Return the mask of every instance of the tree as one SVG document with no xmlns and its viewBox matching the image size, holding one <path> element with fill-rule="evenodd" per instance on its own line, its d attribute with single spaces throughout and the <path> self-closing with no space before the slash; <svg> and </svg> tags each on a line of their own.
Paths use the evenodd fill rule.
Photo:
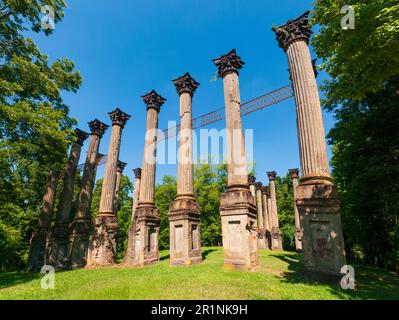
<svg viewBox="0 0 399 320">
<path fill-rule="evenodd" d="M 399 6 L 398 0 L 383 0 L 375 1 L 357 0 L 351 2 L 356 14 L 355 30 L 343 30 L 340 25 L 341 17 L 340 10 L 346 1 L 318 0 L 313 11 L 313 23 L 320 25 L 320 31 L 312 41 L 319 58 L 323 59 L 322 69 L 326 70 L 331 78 L 323 87 L 326 97 L 323 104 L 326 109 L 334 112 L 337 122 L 329 134 L 329 143 L 333 144 L 332 175 L 341 195 L 343 227 L 347 253 L 350 258 L 389 268 L 399 273 L 399 251 L 398 192 L 399 144 L 398 136 L 399 74 Z"/>
<path fill-rule="evenodd" d="M 57 60 L 50 64 L 47 56 L 40 51 L 31 39 L 25 37 L 27 31 L 43 32 L 47 35 L 51 34 L 51 29 L 41 30 L 40 17 L 42 4 L 50 4 L 55 10 L 55 24 L 62 19 L 65 3 L 61 0 L 42 1 L 38 0 L 1 0 L 0 5 L 0 173 L 0 211 L 7 213 L 0 216 L 2 228 L 0 228 L 0 252 L 11 246 L 18 248 L 2 267 L 8 269 L 23 268 L 27 256 L 29 239 L 33 229 L 36 225 L 47 175 L 50 169 L 62 171 L 65 167 L 68 147 L 75 138 L 71 126 L 76 122 L 68 116 L 69 109 L 63 102 L 61 95 L 63 91 L 76 92 L 82 82 L 79 72 L 74 72 L 74 64 L 68 59 Z"/>
<path fill-rule="evenodd" d="M 161 219 L 160 226 L 160 232 L 159 245 L 160 249 L 169 249 L 169 221 L 168 217 L 169 207 L 170 203 L 175 199 L 177 192 L 177 181 L 175 177 L 171 176 L 165 175 L 162 180 L 162 184 L 156 186 L 155 195 L 155 204 Z"/>
<path fill-rule="evenodd" d="M 318 34 L 314 37 L 312 42 L 318 57 L 324 61 L 321 68 L 326 70 L 331 77 L 324 87 L 326 97 L 324 105 L 330 109 L 336 107 L 347 99 L 362 101 L 368 93 L 383 90 L 387 79 L 399 77 L 399 18 L 399 5 L 397 0 L 380 0 L 376 1 L 362 0 L 354 0 L 350 2 L 355 11 L 355 30 L 342 30 L 341 21 L 344 15 L 340 13 L 342 7 L 349 3 L 344 0 L 317 0 L 312 13 L 312 22 L 320 27 Z"/>
</svg>

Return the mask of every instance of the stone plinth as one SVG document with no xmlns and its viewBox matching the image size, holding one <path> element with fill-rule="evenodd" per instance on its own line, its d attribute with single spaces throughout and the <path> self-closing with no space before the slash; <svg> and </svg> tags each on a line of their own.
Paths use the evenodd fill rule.
<svg viewBox="0 0 399 320">
<path fill-rule="evenodd" d="M 232 268 L 253 271 L 258 270 L 259 266 L 258 241 L 258 231 L 256 226 L 257 216 L 257 210 L 253 198 L 248 189 L 240 189 L 238 188 L 229 190 L 221 195 L 221 204 L 220 208 L 221 214 L 223 244 L 224 250 L 224 267 L 228 269 Z"/>
<path fill-rule="evenodd" d="M 159 261 L 159 250 L 158 246 L 160 225 L 160 218 L 155 206 L 140 206 L 140 204 L 136 210 L 135 225 L 135 244 L 134 253 L 133 266 L 140 267 Z"/>
<path fill-rule="evenodd" d="M 200 212 L 197 204 L 195 198 L 181 197 L 172 202 L 169 208 L 170 234 L 170 257 L 172 265 L 190 265 L 202 262 L 200 232 Z"/>
<path fill-rule="evenodd" d="M 224 267 L 251 270 L 255 270 L 259 267 L 257 217 L 257 210 L 255 204 L 254 198 L 251 194 L 248 184 L 246 157 L 244 138 L 242 130 L 241 108 L 238 72 L 245 64 L 233 49 L 231 52 L 218 58 L 213 60 L 218 69 L 218 74 L 223 80 L 225 102 L 226 122 L 227 152 L 228 191 L 221 195 L 221 203 L 220 207 L 222 224 L 222 229 L 224 253 Z"/>
<path fill-rule="evenodd" d="M 317 281 L 322 280 L 332 281 L 338 283 L 342 276 L 340 272 L 342 266 L 346 265 L 345 251 L 342 231 L 340 211 L 340 201 L 336 187 L 322 180 L 318 183 L 303 183 L 298 186 L 297 191 L 297 207 L 298 207 L 303 234 L 302 239 L 304 262 L 307 277 Z"/>
</svg>

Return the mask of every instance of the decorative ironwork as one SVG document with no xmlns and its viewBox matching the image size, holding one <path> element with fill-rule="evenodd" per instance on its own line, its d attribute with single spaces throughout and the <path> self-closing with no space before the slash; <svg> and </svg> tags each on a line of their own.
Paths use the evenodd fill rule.
<svg viewBox="0 0 399 320">
<path fill-rule="evenodd" d="M 241 105 L 241 110 L 242 118 L 254 112 L 259 111 L 265 108 L 278 103 L 292 98 L 294 95 L 291 85 L 287 85 L 279 89 L 270 92 L 257 98 L 251 100 Z M 192 129 L 195 129 L 207 126 L 207 125 L 221 121 L 225 119 L 225 108 L 221 108 L 214 111 L 198 117 L 192 120 Z M 179 133 L 180 127 L 180 123 L 176 126 L 172 127 L 162 131 L 162 134 L 158 136 L 158 142 L 160 142 L 172 138 L 176 137 Z"/>
</svg>

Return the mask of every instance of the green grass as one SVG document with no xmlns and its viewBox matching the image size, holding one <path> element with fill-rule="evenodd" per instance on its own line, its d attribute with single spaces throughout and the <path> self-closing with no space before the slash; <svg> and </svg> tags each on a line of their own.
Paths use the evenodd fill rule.
<svg viewBox="0 0 399 320">
<path fill-rule="evenodd" d="M 346 299 L 399 299 L 399 279 L 393 274 L 374 268 L 359 266 L 355 266 L 357 286 L 357 291 L 345 291 L 337 287 L 319 284 L 314 284 L 304 281 L 301 275 L 302 268 L 301 255 L 295 253 L 285 252 L 280 253 L 262 250 L 260 254 L 261 258 L 261 271 L 253 273 L 233 270 L 222 270 L 222 248 L 204 248 L 203 252 L 205 259 L 201 264 L 190 267 L 169 267 L 168 251 L 161 252 L 161 262 L 142 269 L 126 268 L 118 267 L 75 271 L 56 273 L 55 290 L 43 290 L 40 286 L 41 274 L 7 273 L 0 274 L 0 299 L 135 299 L 182 299 L 186 300 L 203 299 Z"/>
</svg>

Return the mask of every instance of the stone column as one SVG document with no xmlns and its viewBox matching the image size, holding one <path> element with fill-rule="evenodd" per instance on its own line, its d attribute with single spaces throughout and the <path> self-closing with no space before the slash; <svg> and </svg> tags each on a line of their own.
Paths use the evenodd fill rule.
<svg viewBox="0 0 399 320">
<path fill-rule="evenodd" d="M 122 133 L 124 127 L 131 116 L 123 112 L 118 108 L 108 114 L 112 122 L 112 129 L 107 160 L 102 188 L 99 211 L 95 219 L 94 224 L 95 229 L 90 239 L 90 244 L 88 256 L 88 265 L 105 266 L 114 264 L 116 253 L 116 244 L 117 218 L 114 212 L 114 201 L 116 185 L 117 168 L 119 156 Z"/>
<path fill-rule="evenodd" d="M 270 238 L 271 240 L 271 236 L 272 224 L 272 203 L 271 196 L 270 192 L 267 192 L 267 202 L 268 214 L 268 218 L 270 229 Z M 272 246 L 271 247 L 272 249 Z"/>
<path fill-rule="evenodd" d="M 262 249 L 266 249 L 265 233 L 264 220 L 264 215 L 262 201 L 262 190 L 263 186 L 261 182 L 257 182 L 255 186 L 256 186 L 256 195 L 257 209 L 258 217 L 257 215 L 258 221 L 258 228 L 259 248 Z"/>
<path fill-rule="evenodd" d="M 115 185 L 116 185 L 115 189 L 114 202 L 114 214 L 117 215 L 119 207 L 119 195 L 121 184 L 122 175 L 127 163 L 126 163 L 119 161 L 118 161 L 117 165 L 116 176 L 116 180 Z"/>
<path fill-rule="evenodd" d="M 47 258 L 48 244 L 50 240 L 51 232 L 51 224 L 56 194 L 56 190 L 59 173 L 53 170 L 51 170 L 48 175 L 47 179 L 45 192 L 43 196 L 42 204 L 37 229 L 34 231 L 30 240 L 30 248 L 27 272 L 39 272 L 43 266 L 47 264 Z"/>
<path fill-rule="evenodd" d="M 277 207 L 276 194 L 276 185 L 275 187 L 276 172 L 272 171 L 267 173 L 270 183 L 271 210 L 271 229 L 272 245 L 272 249 L 280 251 L 283 250 L 281 232 L 279 226 L 278 211 Z"/>
<path fill-rule="evenodd" d="M 133 170 L 135 175 L 134 191 L 133 200 L 132 212 L 131 221 L 128 233 L 128 241 L 126 254 L 123 261 L 123 264 L 130 265 L 134 264 L 135 254 L 134 256 L 135 244 L 136 224 L 135 213 L 138 206 L 140 191 L 141 180 L 142 172 L 142 168 L 137 168 Z"/>
<path fill-rule="evenodd" d="M 270 216 L 268 205 L 268 194 L 265 187 L 263 187 L 262 190 L 263 213 L 263 217 L 265 233 L 264 232 L 265 238 L 266 248 L 270 249 L 272 248 L 271 241 L 271 232 L 270 221 L 269 214 Z"/>
<path fill-rule="evenodd" d="M 159 235 L 160 218 L 155 206 L 154 196 L 155 188 L 156 158 L 157 131 L 158 129 L 158 115 L 162 106 L 166 100 L 153 90 L 142 97 L 147 107 L 146 140 L 145 138 L 144 154 L 142 166 L 142 177 L 140 187 L 139 203 L 135 213 L 136 229 L 135 240 L 134 259 L 128 263 L 139 267 L 159 261 L 158 239 Z"/>
<path fill-rule="evenodd" d="M 200 211 L 194 195 L 194 174 L 193 159 L 192 116 L 192 99 L 195 92 L 199 85 L 187 72 L 185 75 L 173 81 L 174 84 L 180 97 L 180 142 L 178 158 L 178 180 L 177 195 L 174 201 L 170 205 L 169 210 L 170 232 L 170 260 L 171 265 L 191 265 L 202 261 L 200 233 Z"/>
<path fill-rule="evenodd" d="M 98 161 L 101 160 L 102 155 L 98 154 L 100 142 L 103 135 L 109 126 L 96 119 L 88 123 L 91 132 L 91 136 L 83 173 L 82 184 L 78 199 L 77 210 L 73 221 L 70 226 L 69 252 L 70 260 L 70 267 L 73 269 L 81 268 L 85 266 L 87 262 L 87 254 L 89 243 L 89 237 L 93 228 L 90 211 L 93 190 L 95 182 Z"/>
<path fill-rule="evenodd" d="M 256 224 L 256 220 L 257 211 L 254 198 L 251 194 L 248 184 L 248 176 L 246 170 L 245 147 L 242 127 L 240 93 L 239 90 L 239 70 L 243 67 L 244 63 L 234 49 L 231 52 L 213 61 L 218 68 L 218 74 L 223 79 L 225 100 L 226 118 L 227 151 L 228 183 L 228 191 L 222 194 L 220 207 L 222 223 L 222 229 L 224 252 L 224 267 L 251 270 L 259 268 L 258 239 Z"/>
<path fill-rule="evenodd" d="M 256 177 L 252 175 L 249 175 L 248 177 L 248 181 L 251 194 L 254 198 L 255 200 L 256 198 L 256 190 L 255 185 L 256 181 Z M 255 203 L 257 206 L 256 200 Z"/>
<path fill-rule="evenodd" d="M 298 252 L 302 252 L 302 234 L 300 222 L 299 212 L 296 204 L 297 194 L 297 188 L 299 184 L 299 169 L 291 169 L 289 170 L 291 177 L 293 186 L 294 202 L 295 227 L 295 237 L 296 251 Z"/>
<path fill-rule="evenodd" d="M 69 259 L 68 249 L 69 241 L 69 225 L 71 221 L 71 210 L 74 187 L 78 163 L 80 158 L 81 151 L 84 141 L 88 138 L 89 134 L 77 128 L 75 131 L 77 138 L 76 142 L 72 144 L 67 168 L 64 175 L 63 184 L 63 188 L 60 196 L 58 209 L 56 217 L 55 224 L 52 234 L 51 246 L 51 250 L 49 262 L 56 270 L 62 270 L 68 267 Z"/>
<path fill-rule="evenodd" d="M 324 126 L 318 90 L 308 45 L 310 37 L 312 33 L 308 18 L 309 12 L 294 20 L 290 20 L 284 25 L 274 28 L 279 44 L 287 54 L 296 102 L 297 120 L 302 175 L 300 184 L 297 189 L 297 202 L 303 234 L 302 242 L 306 277 L 317 280 L 338 281 L 342 278 L 341 269 L 346 263 L 340 212 L 340 202 L 336 188 L 332 183 L 328 167 Z"/>
</svg>

